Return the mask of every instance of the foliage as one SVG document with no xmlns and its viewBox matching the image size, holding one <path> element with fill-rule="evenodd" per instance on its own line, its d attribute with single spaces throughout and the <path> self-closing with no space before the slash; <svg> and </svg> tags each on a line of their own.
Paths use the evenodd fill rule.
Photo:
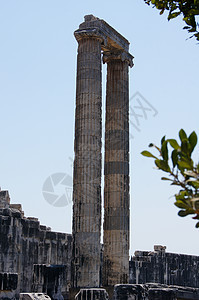
<svg viewBox="0 0 199 300">
<path fill-rule="evenodd" d="M 166 139 L 165 135 L 161 140 L 161 146 L 160 148 L 153 144 L 150 144 L 149 147 L 154 147 L 158 153 L 158 157 L 154 155 L 148 151 L 143 151 L 141 154 L 147 157 L 151 157 L 155 160 L 155 164 L 157 168 L 167 173 L 168 173 L 169 177 L 163 177 L 160 179 L 170 181 L 172 185 L 176 185 L 180 188 L 179 192 L 175 196 L 176 201 L 175 204 L 179 209 L 178 215 L 182 217 L 193 214 L 195 215 L 193 219 L 199 220 L 199 163 L 194 163 L 192 159 L 192 154 L 195 147 L 197 143 L 197 136 L 194 131 L 188 136 L 182 128 L 179 132 L 180 144 L 174 139 Z M 199 228 L 199 221 L 197 221 L 196 228 Z M 169 145 L 171 149 L 171 153 L 169 153 L 168 147 Z"/>
<path fill-rule="evenodd" d="M 182 29 L 187 29 L 188 31 L 189 32 L 194 34 L 189 38 L 195 37 L 199 42 L 199 31 L 198 29 L 199 27 L 196 19 L 199 14 L 199 0 L 148 0 L 144 0 L 146 4 L 151 5 L 159 10 L 161 15 L 166 11 L 168 11 L 168 20 L 174 19 L 180 15 L 183 15 L 183 20 L 186 24 L 186 26 Z"/>
</svg>

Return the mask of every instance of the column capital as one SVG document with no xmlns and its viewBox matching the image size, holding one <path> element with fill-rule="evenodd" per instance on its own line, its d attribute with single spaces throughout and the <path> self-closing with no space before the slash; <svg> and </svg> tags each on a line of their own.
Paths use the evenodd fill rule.
<svg viewBox="0 0 199 300">
<path fill-rule="evenodd" d="M 121 60 L 122 62 L 127 61 L 129 66 L 132 67 L 133 67 L 134 63 L 133 65 L 133 59 L 134 57 L 128 52 L 121 50 L 115 51 L 116 50 L 112 51 L 104 51 L 103 54 L 103 63 L 108 63 L 109 61 L 116 60 Z"/>
<path fill-rule="evenodd" d="M 74 32 L 74 35 L 76 39 L 78 42 L 83 39 L 86 38 L 93 38 L 97 39 L 102 43 L 105 45 L 107 44 L 107 39 L 104 33 L 97 28 L 92 28 L 88 29 L 79 29 Z"/>
</svg>

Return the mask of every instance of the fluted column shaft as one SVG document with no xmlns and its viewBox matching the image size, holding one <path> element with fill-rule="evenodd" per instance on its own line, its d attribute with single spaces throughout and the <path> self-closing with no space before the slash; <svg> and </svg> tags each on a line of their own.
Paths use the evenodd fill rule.
<svg viewBox="0 0 199 300">
<path fill-rule="evenodd" d="M 103 286 L 112 286 L 119 283 L 123 284 L 128 283 L 129 271 L 129 98 L 128 61 L 123 61 L 117 56 L 110 57 L 105 60 L 107 63 L 107 77 L 106 100 L 105 142 L 104 189 L 104 250 L 103 273 Z"/>
<path fill-rule="evenodd" d="M 102 83 L 101 72 L 101 40 L 93 36 L 78 38 L 77 77 L 76 96 L 75 136 L 75 154 L 74 167 L 73 190 L 73 254 L 74 260 L 73 265 L 74 271 L 74 287 L 98 287 L 100 283 L 99 281 L 100 265 L 100 255 L 101 249 L 100 245 L 101 223 L 101 130 L 101 108 L 102 104 L 101 87 Z"/>
</svg>

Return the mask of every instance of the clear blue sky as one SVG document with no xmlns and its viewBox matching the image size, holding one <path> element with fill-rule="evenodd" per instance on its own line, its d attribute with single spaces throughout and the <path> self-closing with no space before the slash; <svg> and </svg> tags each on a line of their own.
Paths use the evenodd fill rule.
<svg viewBox="0 0 199 300">
<path fill-rule="evenodd" d="M 135 57 L 135 66 L 130 71 L 130 96 L 138 92 L 159 112 L 154 117 L 152 109 L 139 118 L 139 127 L 133 114 L 138 108 L 137 96 L 130 101 L 131 111 L 131 142 L 130 146 L 131 186 L 131 255 L 136 250 L 152 250 L 154 244 L 166 245 L 168 251 L 186 253 L 199 255 L 198 231 L 194 228 L 195 222 L 189 217 L 183 219 L 178 217 L 172 196 L 176 190 L 160 180 L 161 172 L 153 169 L 153 161 L 142 157 L 140 153 L 150 142 L 159 143 L 161 137 L 165 134 L 169 137 L 176 137 L 180 128 L 184 128 L 189 133 L 193 130 L 198 131 L 198 79 L 199 61 L 198 57 L 199 47 L 194 40 L 186 40 L 188 33 L 182 30 L 184 24 L 179 20 L 167 22 L 166 16 L 159 16 L 158 12 L 144 4 L 144 0 L 111 1 L 102 1 L 24 0 L 0 0 L 0 131 L 1 135 L 0 158 L 0 188 L 9 190 L 12 203 L 21 203 L 26 215 L 38 217 L 41 223 L 52 227 L 55 231 L 71 232 L 71 204 L 60 208 L 49 204 L 43 197 L 42 190 L 44 182 L 50 175 L 62 172 L 72 177 L 72 166 L 74 130 L 76 64 L 77 43 L 73 35 L 86 14 L 92 14 L 105 20 L 131 42 L 130 51 Z M 105 78 L 106 66 L 103 66 L 103 103 L 105 99 Z M 198 149 L 195 159 L 198 160 Z"/>
</svg>

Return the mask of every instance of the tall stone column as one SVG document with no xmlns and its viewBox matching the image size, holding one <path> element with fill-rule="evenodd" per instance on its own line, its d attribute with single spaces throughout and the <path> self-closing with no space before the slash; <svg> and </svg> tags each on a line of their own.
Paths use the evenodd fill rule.
<svg viewBox="0 0 199 300">
<path fill-rule="evenodd" d="M 128 71 L 129 65 L 132 66 L 132 56 L 128 53 L 118 51 L 113 53 L 105 52 L 103 58 L 107 65 L 107 77 L 106 100 L 105 142 L 104 189 L 104 251 L 103 274 L 103 286 L 112 286 L 116 284 L 123 284 L 128 283 L 129 275 L 129 216 L 130 212 L 129 207 L 129 79 Z"/>
<path fill-rule="evenodd" d="M 101 65 L 101 47 L 102 37 L 94 30 L 76 30 L 75 35 L 78 42 L 77 73 L 76 100 L 75 131 L 75 153 L 74 168 L 73 191 L 73 255 L 74 259 L 73 264 L 73 279 L 74 287 L 98 287 L 100 284 L 99 280 L 100 272 L 100 257 L 101 247 L 100 243 L 101 227 L 101 136 L 102 132 L 101 123 L 102 90 Z"/>
</svg>

